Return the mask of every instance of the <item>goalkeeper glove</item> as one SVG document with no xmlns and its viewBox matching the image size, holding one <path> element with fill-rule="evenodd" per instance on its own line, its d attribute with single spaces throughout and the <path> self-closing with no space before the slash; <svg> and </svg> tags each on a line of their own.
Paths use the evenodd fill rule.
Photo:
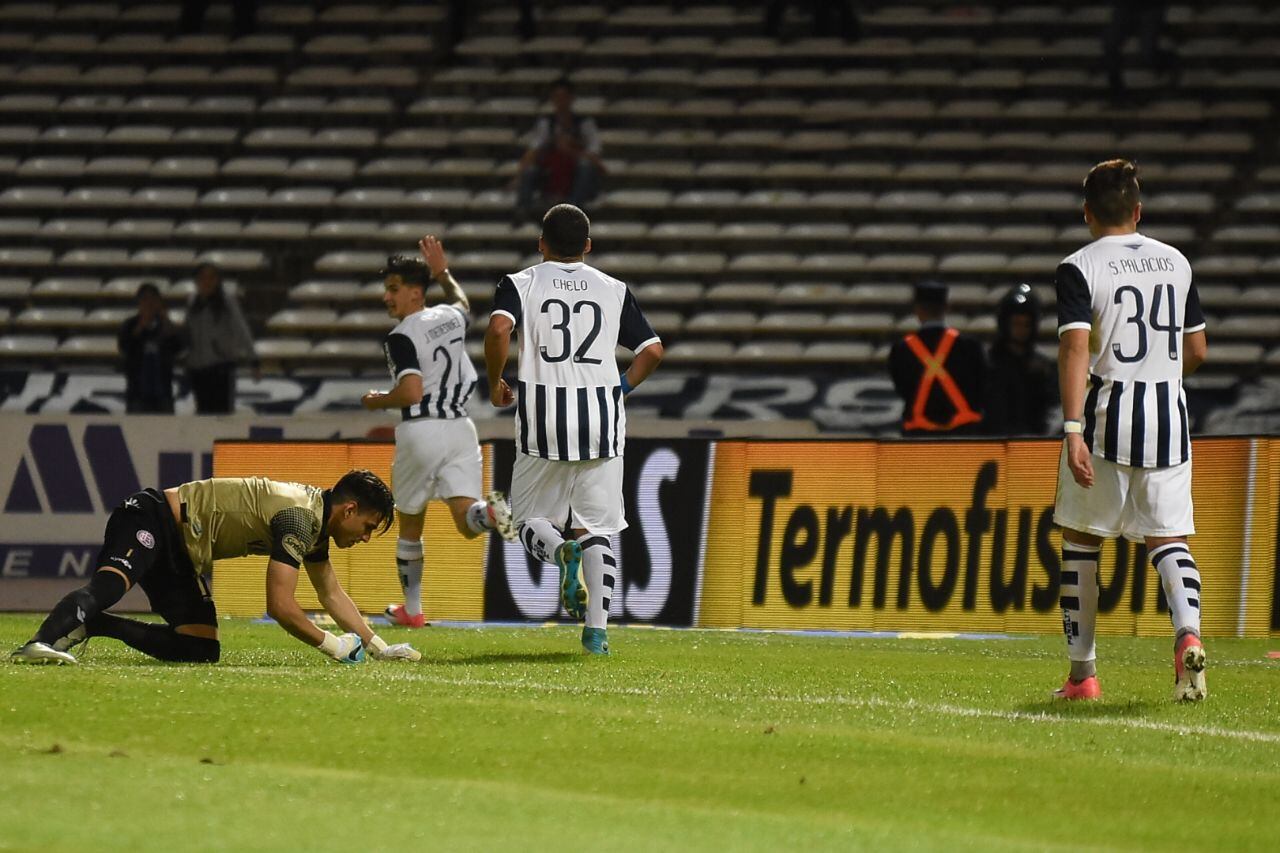
<svg viewBox="0 0 1280 853">
<path fill-rule="evenodd" d="M 340 663 L 353 664 L 362 662 L 366 656 L 363 644 L 359 636 L 354 633 L 348 633 L 339 637 L 329 632 L 325 632 L 319 650 Z"/>
<path fill-rule="evenodd" d="M 395 660 L 402 660 L 417 661 L 421 659 L 421 654 L 408 643 L 401 643 L 389 645 L 376 634 L 371 639 L 368 645 L 369 652 L 375 659 L 384 661 Z"/>
</svg>

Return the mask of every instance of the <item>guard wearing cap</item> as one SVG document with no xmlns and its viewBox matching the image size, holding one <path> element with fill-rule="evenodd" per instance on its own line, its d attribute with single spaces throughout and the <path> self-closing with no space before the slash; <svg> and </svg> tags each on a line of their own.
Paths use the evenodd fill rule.
<svg viewBox="0 0 1280 853">
<path fill-rule="evenodd" d="M 1047 431 L 1050 410 L 1058 401 L 1058 384 L 1056 363 L 1035 350 L 1041 308 L 1030 285 L 1023 283 L 1012 288 L 1000 300 L 997 310 L 997 336 L 988 353 L 989 370 L 986 384 L 987 396 L 984 417 L 985 432 L 999 436 L 1042 435 Z"/>
<path fill-rule="evenodd" d="M 947 289 L 943 283 L 929 281 L 918 284 L 914 290 L 913 306 L 920 325 L 918 331 L 907 335 L 893 345 L 889 358 L 889 369 L 896 391 L 904 400 L 903 435 L 924 436 L 944 433 L 960 435 L 982 433 L 986 365 L 980 342 L 945 324 Z"/>
</svg>

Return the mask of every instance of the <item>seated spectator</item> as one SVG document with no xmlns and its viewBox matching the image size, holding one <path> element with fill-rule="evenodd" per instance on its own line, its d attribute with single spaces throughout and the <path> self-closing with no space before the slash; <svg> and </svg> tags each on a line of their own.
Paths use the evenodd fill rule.
<svg viewBox="0 0 1280 853">
<path fill-rule="evenodd" d="M 518 221 L 526 221 L 535 213 L 559 203 L 568 203 L 581 208 L 595 198 L 599 190 L 600 178 L 606 171 L 602 157 L 599 133 L 594 118 L 580 116 L 573 111 L 574 90 L 568 80 L 562 79 L 555 84 L 551 94 L 552 112 L 539 118 L 530 134 L 528 147 L 520 161 L 515 181 L 517 189 L 516 216 Z"/>
<path fill-rule="evenodd" d="M 198 414 L 224 414 L 234 411 L 235 399 L 236 369 L 239 363 L 253 364 L 256 374 L 258 367 L 253 339 L 237 300 L 224 287 L 220 269 L 212 263 L 203 263 L 197 267 L 195 275 L 196 291 L 188 310 L 187 321 L 189 345 L 187 360 L 188 375 Z"/>
<path fill-rule="evenodd" d="M 158 288 L 154 283 L 144 282 L 136 291 L 137 313 L 123 322 L 118 334 L 118 345 L 126 380 L 126 412 L 131 413 L 174 413 L 173 385 L 174 361 L 185 345 L 182 330 L 172 322 Z"/>
<path fill-rule="evenodd" d="M 989 366 L 984 423 L 989 434 L 999 436 L 1040 435 L 1046 434 L 1050 409 L 1058 400 L 1057 364 L 1036 351 L 1040 306 L 1030 286 L 1022 283 L 1011 290 L 1000 300 L 997 315 L 997 336 L 989 351 Z"/>
<path fill-rule="evenodd" d="M 983 392 L 986 369 L 981 342 L 946 325 L 947 287 L 939 282 L 923 282 L 915 287 L 913 305 L 920 326 L 918 331 L 907 335 L 892 346 L 889 357 L 889 369 L 895 388 L 905 405 L 902 431 L 905 436 L 968 435 L 981 433 Z"/>
</svg>

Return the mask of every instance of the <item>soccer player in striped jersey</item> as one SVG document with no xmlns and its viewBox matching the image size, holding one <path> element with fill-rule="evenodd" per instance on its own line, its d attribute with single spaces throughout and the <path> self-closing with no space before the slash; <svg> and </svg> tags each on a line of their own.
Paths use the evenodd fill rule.
<svg viewBox="0 0 1280 853">
<path fill-rule="evenodd" d="M 560 568 L 562 604 L 573 618 L 586 618 L 581 643 L 587 653 L 608 654 L 607 617 L 617 570 L 609 536 L 626 528 L 622 491 L 625 426 L 624 396 L 653 373 L 663 355 L 662 345 L 625 284 L 583 262 L 591 248 L 589 219 L 578 207 L 561 203 L 545 214 L 539 246 L 544 262 L 501 279 L 484 344 L 491 401 L 500 408 L 516 403 L 516 455 L 512 478 L 512 503 L 521 541 L 533 556 Z M 511 333 L 521 328 L 517 388 L 513 391 L 501 376 L 508 360 Z M 619 344 L 636 354 L 627 370 L 619 374 L 614 352 Z"/>
<path fill-rule="evenodd" d="M 470 319 L 469 301 L 448 269 L 443 245 L 432 235 L 419 242 L 423 260 L 392 257 L 380 274 L 384 277 L 383 301 L 390 316 L 400 321 L 382 342 L 394 388 L 390 391 L 371 391 L 361 398 L 365 409 L 400 409 L 402 419 L 396 428 L 396 450 L 393 465 L 393 486 L 399 525 L 396 561 L 405 601 L 387 606 L 385 613 L 396 624 L 417 628 L 425 625 L 421 601 L 423 562 L 422 532 L 427 502 L 437 498 L 447 503 L 457 530 L 469 539 L 494 530 L 507 539 L 515 538 L 510 509 L 504 494 L 492 492 L 482 500 L 482 457 L 475 428 L 465 409 L 477 375 L 464 346 Z M 430 281 L 436 281 L 444 291 L 444 302 L 426 308 L 425 293 Z"/>
<path fill-rule="evenodd" d="M 1095 628 L 1098 600 L 1098 562 L 1101 539 L 1121 536 L 1146 543 L 1148 554 L 1161 579 L 1175 633 L 1175 700 L 1197 701 L 1206 695 L 1204 650 L 1200 637 L 1201 579 L 1186 538 L 1194 533 L 1189 423 L 1182 380 L 1203 362 L 1207 350 L 1204 319 L 1188 261 L 1178 250 L 1138 232 L 1142 210 L 1136 165 L 1122 159 L 1097 163 L 1084 181 L 1084 216 L 1095 241 L 1066 258 L 1056 272 L 1059 325 L 1059 371 L 1065 435 L 1058 476 L 1055 522 L 1063 528 L 1061 602 L 1071 670 L 1057 696 L 1071 700 L 1101 697 L 1095 669 Z"/>
</svg>

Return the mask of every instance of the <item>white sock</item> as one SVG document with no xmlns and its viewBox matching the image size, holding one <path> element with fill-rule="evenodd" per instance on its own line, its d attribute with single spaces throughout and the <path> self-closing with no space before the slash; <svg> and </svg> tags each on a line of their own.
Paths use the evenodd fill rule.
<svg viewBox="0 0 1280 853">
<path fill-rule="evenodd" d="M 397 539 L 396 558 L 398 574 L 404 595 L 406 613 L 410 615 L 418 615 L 422 613 L 421 596 L 421 586 L 423 570 L 423 549 L 421 541 Z"/>
<path fill-rule="evenodd" d="M 609 608 L 615 582 L 617 563 L 608 537 L 588 533 L 577 540 L 583 549 L 582 564 L 589 595 L 585 624 L 589 628 L 607 628 Z"/>
<path fill-rule="evenodd" d="M 469 529 L 473 532 L 478 534 L 494 530 L 489 511 L 489 505 L 486 501 L 478 500 L 469 507 L 466 513 L 466 522 Z"/>
<path fill-rule="evenodd" d="M 555 551 L 566 541 L 553 523 L 544 518 L 531 518 L 521 522 L 519 529 L 519 537 L 528 552 L 533 556 L 543 562 L 554 562 Z"/>
<path fill-rule="evenodd" d="M 1200 634 L 1200 613 L 1201 581 L 1197 566 L 1186 543 L 1174 542 L 1161 546 L 1150 553 L 1150 559 L 1160 576 L 1176 637 L 1180 638 L 1185 633 Z"/>
<path fill-rule="evenodd" d="M 1078 680 L 1094 674 L 1096 655 L 1095 634 L 1099 592 L 1098 577 L 1099 547 L 1076 544 L 1064 540 L 1062 548 L 1062 567 L 1060 591 L 1060 604 L 1063 614 L 1063 625 L 1068 647 L 1068 656 L 1072 664 L 1072 677 Z"/>
</svg>

